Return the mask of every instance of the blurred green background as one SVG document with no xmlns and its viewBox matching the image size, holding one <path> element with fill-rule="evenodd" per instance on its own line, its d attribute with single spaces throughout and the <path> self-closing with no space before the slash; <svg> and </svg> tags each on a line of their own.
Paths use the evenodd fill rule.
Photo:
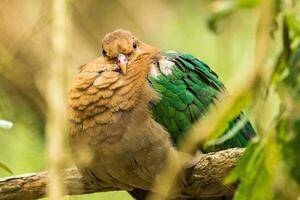
<svg viewBox="0 0 300 200">
<path fill-rule="evenodd" d="M 205 62 L 214 70 L 229 89 L 236 79 L 241 79 L 247 75 L 247 71 L 252 63 L 253 53 L 258 15 L 257 10 L 242 10 L 230 16 L 220 23 L 220 33 L 217 34 L 208 29 L 207 22 L 212 9 L 215 9 L 210 1 L 191 0 L 187 1 L 173 0 L 156 0 L 148 1 L 126 0 L 90 0 L 86 1 L 70 0 L 70 19 L 71 28 L 69 41 L 71 45 L 69 55 L 70 67 L 73 78 L 76 74 L 78 66 L 84 64 L 98 56 L 101 51 L 100 43 L 104 34 L 118 28 L 129 30 L 140 39 L 163 50 L 174 50 L 191 53 Z M 29 0 L 0 0 L 0 119 L 7 119 L 14 123 L 13 129 L 9 130 L 0 129 L 0 161 L 7 165 L 16 174 L 28 173 L 45 170 L 47 165 L 44 127 L 46 112 L 43 95 L 45 84 L 45 75 L 50 64 L 52 55 L 50 42 L 51 32 L 51 1 Z M 88 195 L 77 197 L 69 197 L 73 199 L 95 199 L 100 197 L 105 200 L 122 199 L 132 199 L 124 192 L 109 193 Z M 0 170 L 0 177 L 10 176 L 7 172 Z M 73 165 L 67 158 L 66 166 Z"/>
</svg>

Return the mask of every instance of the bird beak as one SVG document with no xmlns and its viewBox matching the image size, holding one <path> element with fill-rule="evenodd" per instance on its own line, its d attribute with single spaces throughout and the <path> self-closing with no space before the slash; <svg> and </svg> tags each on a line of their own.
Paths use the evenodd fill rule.
<svg viewBox="0 0 300 200">
<path fill-rule="evenodd" d="M 126 74 L 128 62 L 128 58 L 127 56 L 123 54 L 119 54 L 117 57 L 117 61 L 116 61 L 121 70 L 122 70 L 123 74 Z"/>
</svg>

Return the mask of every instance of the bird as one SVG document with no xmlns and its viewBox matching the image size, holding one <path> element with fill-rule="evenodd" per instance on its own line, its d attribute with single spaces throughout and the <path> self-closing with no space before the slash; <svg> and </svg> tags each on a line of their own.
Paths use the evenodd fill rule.
<svg viewBox="0 0 300 200">
<path fill-rule="evenodd" d="M 112 187 L 129 191 L 137 190 L 150 191 L 157 174 L 165 167 L 168 156 L 177 151 L 179 143 L 185 138 L 193 124 L 206 114 L 209 107 L 214 105 L 218 100 L 217 96 L 226 89 L 216 74 L 208 65 L 190 54 L 171 51 L 165 52 L 141 41 L 130 32 L 122 29 L 118 29 L 105 35 L 102 41 L 102 51 L 100 56 L 79 68 L 79 73 L 75 79 L 69 93 L 69 141 L 73 158 L 81 174 L 92 184 L 104 187 Z M 221 144 L 209 146 L 206 151 L 216 151 L 233 147 L 245 147 L 255 135 L 255 131 L 248 119 L 235 135 Z M 223 134 L 227 134 L 244 116 L 242 111 L 237 117 L 228 122 L 228 128 Z M 139 199 L 145 199 L 136 195 L 132 195 Z"/>
</svg>

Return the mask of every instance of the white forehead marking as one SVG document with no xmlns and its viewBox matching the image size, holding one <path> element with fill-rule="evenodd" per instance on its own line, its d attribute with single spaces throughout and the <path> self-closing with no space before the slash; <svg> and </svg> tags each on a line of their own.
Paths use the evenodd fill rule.
<svg viewBox="0 0 300 200">
<path fill-rule="evenodd" d="M 173 69 L 175 65 L 175 63 L 163 57 L 163 58 L 159 60 L 159 65 L 160 71 L 164 74 L 168 76 L 168 75 L 172 74 Z"/>
</svg>

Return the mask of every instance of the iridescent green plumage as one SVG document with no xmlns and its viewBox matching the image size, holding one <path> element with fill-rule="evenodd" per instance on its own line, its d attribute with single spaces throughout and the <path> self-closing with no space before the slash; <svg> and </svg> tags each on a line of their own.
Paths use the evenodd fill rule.
<svg viewBox="0 0 300 200">
<path fill-rule="evenodd" d="M 153 102 L 152 105 L 153 114 L 156 120 L 166 128 L 170 134 L 175 144 L 187 133 L 187 131 L 193 124 L 196 121 L 207 112 L 208 108 L 216 99 L 217 94 L 221 91 L 225 89 L 215 73 L 205 64 L 201 61 L 189 54 L 167 53 L 163 56 L 173 64 L 171 73 L 161 73 L 157 76 L 150 77 L 149 79 L 153 87 L 160 93 L 161 97 L 159 102 Z M 210 147 L 210 150 L 216 150 L 234 147 L 243 147 L 248 143 L 249 139 L 255 135 L 255 132 L 248 120 L 245 125 L 240 129 L 236 135 L 221 144 Z M 241 118 L 243 114 L 241 114 L 228 123 L 228 128 L 225 134 L 236 125 L 236 124 Z"/>
</svg>

